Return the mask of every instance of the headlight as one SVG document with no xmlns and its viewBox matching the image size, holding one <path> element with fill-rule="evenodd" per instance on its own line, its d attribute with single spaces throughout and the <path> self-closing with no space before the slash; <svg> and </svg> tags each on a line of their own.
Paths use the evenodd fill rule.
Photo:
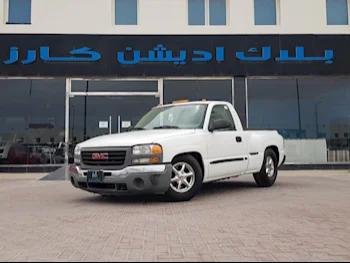
<svg viewBox="0 0 350 263">
<path fill-rule="evenodd" d="M 135 164 L 141 164 L 158 163 L 162 162 L 163 152 L 163 150 L 161 146 L 157 144 L 151 144 L 147 145 L 138 145 L 133 147 L 132 150 L 133 160 L 131 161 Z"/>
<path fill-rule="evenodd" d="M 162 154 L 163 152 L 162 148 L 160 145 L 154 144 L 155 145 L 151 144 L 153 145 L 142 145 L 134 146 L 132 152 L 133 155 L 155 155 Z"/>
<path fill-rule="evenodd" d="M 75 148 L 74 153 L 74 155 L 80 155 L 81 153 L 81 149 L 79 145 L 78 144 Z"/>
<path fill-rule="evenodd" d="M 80 164 L 81 160 L 81 147 L 78 145 L 77 145 L 74 150 L 74 163 L 76 164 Z"/>
</svg>

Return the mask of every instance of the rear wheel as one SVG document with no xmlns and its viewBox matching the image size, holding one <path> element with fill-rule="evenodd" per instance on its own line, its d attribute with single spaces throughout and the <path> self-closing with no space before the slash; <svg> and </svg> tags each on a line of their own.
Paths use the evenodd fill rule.
<svg viewBox="0 0 350 263">
<path fill-rule="evenodd" d="M 184 155 L 174 158 L 172 164 L 173 170 L 169 189 L 166 193 L 166 196 L 172 201 L 188 201 L 192 199 L 196 194 L 202 185 L 203 177 L 203 173 L 199 163 L 193 156 L 189 155 Z"/>
<path fill-rule="evenodd" d="M 278 167 L 277 157 L 275 153 L 272 149 L 267 149 L 264 155 L 264 159 L 262 167 L 259 173 L 254 173 L 254 178 L 259 187 L 271 187 L 275 182 L 277 178 L 278 169 L 277 165 Z"/>
</svg>

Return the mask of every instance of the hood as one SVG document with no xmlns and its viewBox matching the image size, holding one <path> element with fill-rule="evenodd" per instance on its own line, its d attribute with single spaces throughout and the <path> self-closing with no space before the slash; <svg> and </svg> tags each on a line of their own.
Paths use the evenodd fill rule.
<svg viewBox="0 0 350 263">
<path fill-rule="evenodd" d="M 160 140 L 171 137 L 180 136 L 192 134 L 196 131 L 193 129 L 184 129 L 182 130 L 155 130 L 135 131 L 116 134 L 105 135 L 93 138 L 79 144 L 80 148 L 91 147 L 127 147 L 139 144 L 157 143 Z"/>
</svg>

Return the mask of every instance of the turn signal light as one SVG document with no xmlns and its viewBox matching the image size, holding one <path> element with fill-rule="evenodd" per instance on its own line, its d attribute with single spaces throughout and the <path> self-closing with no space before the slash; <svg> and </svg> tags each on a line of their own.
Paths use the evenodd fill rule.
<svg viewBox="0 0 350 263">
<path fill-rule="evenodd" d="M 156 157 L 151 159 L 151 163 L 158 163 L 159 162 L 159 158 Z"/>
<path fill-rule="evenodd" d="M 162 151 L 162 147 L 158 145 L 154 145 L 152 148 L 152 154 L 160 154 L 164 151 Z"/>
<path fill-rule="evenodd" d="M 78 171 L 76 167 L 74 166 L 70 166 L 69 168 L 69 172 L 74 174 L 78 174 Z"/>
</svg>

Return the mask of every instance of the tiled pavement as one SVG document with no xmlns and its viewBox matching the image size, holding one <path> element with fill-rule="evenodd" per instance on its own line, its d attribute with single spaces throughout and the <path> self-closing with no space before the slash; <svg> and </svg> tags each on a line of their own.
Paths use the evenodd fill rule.
<svg viewBox="0 0 350 263">
<path fill-rule="evenodd" d="M 207 185 L 195 199 L 186 203 L 165 203 L 162 198 L 147 197 L 107 199 L 74 189 L 67 181 L 37 181 L 32 177 L 26 181 L 21 177 L 13 179 L 6 177 L 0 179 L 0 261 L 202 261 L 350 261 L 350 174 L 332 175 L 322 172 L 318 174 L 308 175 L 281 172 L 276 185 L 268 189 L 258 189 L 250 176 L 244 178 Z"/>
</svg>

